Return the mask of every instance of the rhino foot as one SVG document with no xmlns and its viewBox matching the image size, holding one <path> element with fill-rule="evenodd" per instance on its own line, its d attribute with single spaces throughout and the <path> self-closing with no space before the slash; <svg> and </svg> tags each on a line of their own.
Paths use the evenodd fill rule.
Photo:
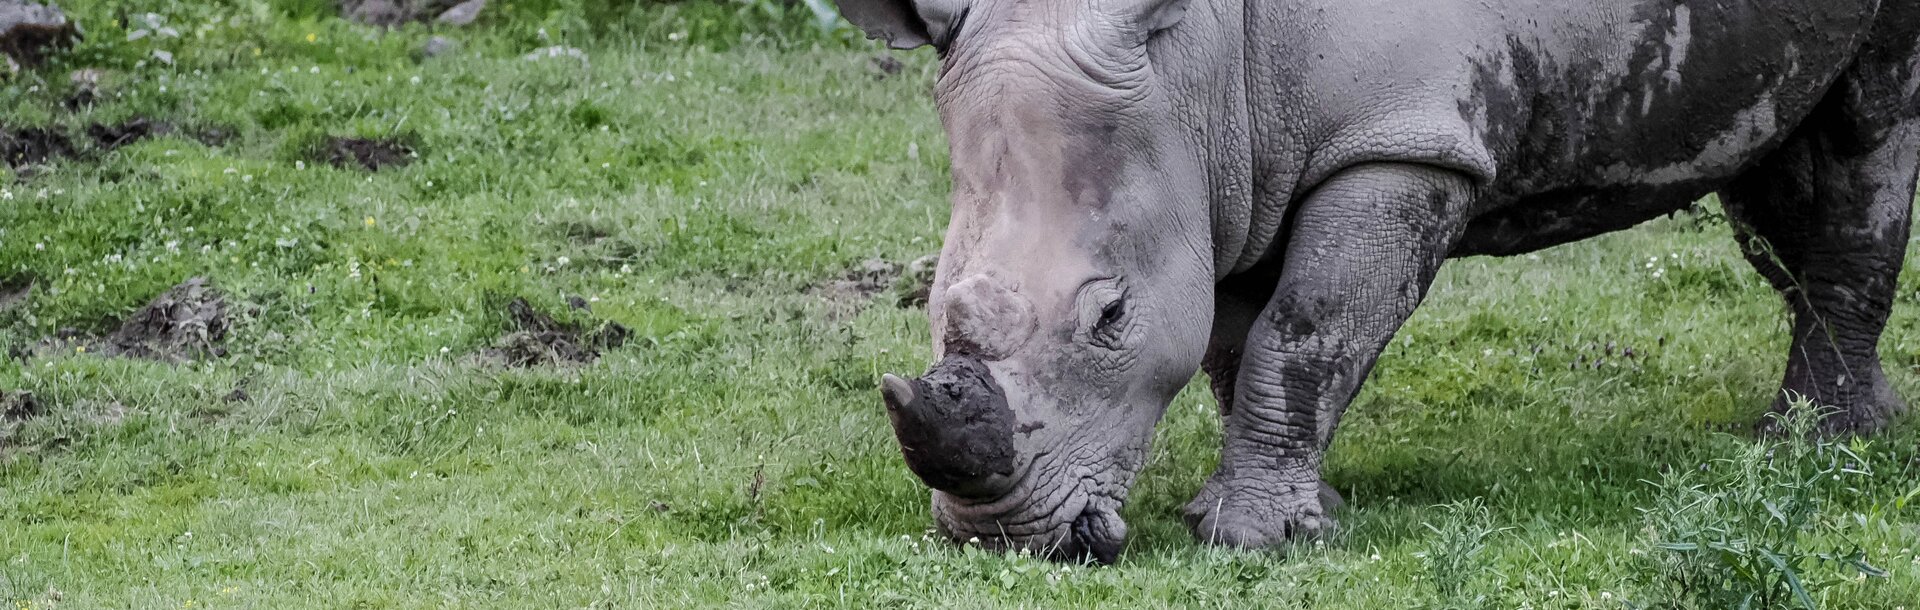
<svg viewBox="0 0 1920 610">
<path fill-rule="evenodd" d="M 1317 539 L 1331 532 L 1336 524 L 1330 515 L 1343 501 L 1338 492 L 1321 480 L 1309 491 L 1294 491 L 1299 485 L 1262 481 L 1213 480 L 1183 510 L 1183 517 L 1197 539 L 1203 542 L 1228 548 L 1257 549 L 1277 547 L 1294 540 Z"/>
</svg>

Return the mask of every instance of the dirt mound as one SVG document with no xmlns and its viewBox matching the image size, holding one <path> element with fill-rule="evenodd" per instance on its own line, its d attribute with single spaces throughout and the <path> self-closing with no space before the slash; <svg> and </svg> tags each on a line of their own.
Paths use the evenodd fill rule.
<svg viewBox="0 0 1920 610">
<path fill-rule="evenodd" d="M 0 157 L 9 167 L 17 169 L 46 162 L 53 159 L 70 156 L 74 153 L 73 143 L 65 134 L 53 129 L 34 127 L 28 128 L 0 130 Z"/>
<path fill-rule="evenodd" d="M 356 167 L 369 171 L 378 171 L 387 167 L 398 167 L 406 165 L 412 161 L 413 150 L 405 144 L 390 139 L 371 139 L 347 137 L 336 137 L 328 140 L 321 151 L 319 160 L 340 168 Z"/>
<path fill-rule="evenodd" d="M 578 324 L 562 322 L 534 308 L 523 298 L 514 298 L 506 307 L 511 331 L 496 341 L 494 346 L 480 352 L 480 358 L 516 368 L 565 363 L 585 364 L 597 361 L 603 350 L 616 349 L 632 337 L 632 331 L 617 322 L 606 322 L 590 332 Z"/>
<path fill-rule="evenodd" d="M 170 289 L 130 316 L 102 341 L 100 350 L 104 355 L 145 358 L 170 362 L 182 362 L 201 355 L 223 356 L 226 352 L 222 344 L 229 329 L 224 296 L 205 278 L 193 278 Z"/>
</svg>

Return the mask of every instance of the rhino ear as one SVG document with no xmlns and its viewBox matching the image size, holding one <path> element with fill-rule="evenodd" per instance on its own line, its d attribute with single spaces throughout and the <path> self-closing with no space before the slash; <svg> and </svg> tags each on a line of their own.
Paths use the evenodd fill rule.
<svg viewBox="0 0 1920 610">
<path fill-rule="evenodd" d="M 912 0 L 836 0 L 840 12 L 847 20 L 860 28 L 872 39 L 885 40 L 892 49 L 911 49 L 930 44 L 935 40 L 929 30 L 928 25 L 916 9 Z"/>
<path fill-rule="evenodd" d="M 1156 33 L 1174 26 L 1182 20 L 1185 16 L 1190 0 L 1135 0 L 1140 6 L 1140 23 L 1151 33 Z"/>
</svg>

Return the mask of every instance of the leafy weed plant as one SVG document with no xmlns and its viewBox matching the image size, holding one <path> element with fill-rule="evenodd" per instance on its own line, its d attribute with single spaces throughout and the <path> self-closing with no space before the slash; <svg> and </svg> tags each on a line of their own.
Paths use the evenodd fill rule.
<svg viewBox="0 0 1920 610">
<path fill-rule="evenodd" d="M 1860 483 L 1874 476 L 1869 459 L 1873 454 L 1868 442 L 1823 439 L 1816 436 L 1820 410 L 1801 397 L 1786 415 L 1774 415 L 1783 436 L 1775 441 L 1750 443 L 1734 456 L 1703 464 L 1700 471 L 1672 470 L 1657 485 L 1657 504 L 1644 511 L 1653 540 L 1647 548 L 1649 577 L 1655 597 L 1643 607 L 1681 610 L 1718 608 L 1818 610 L 1822 592 L 1852 579 L 1885 577 L 1888 572 L 1870 563 L 1855 533 L 1867 515 L 1849 519 L 1836 514 L 1837 497 L 1860 494 Z"/>
</svg>

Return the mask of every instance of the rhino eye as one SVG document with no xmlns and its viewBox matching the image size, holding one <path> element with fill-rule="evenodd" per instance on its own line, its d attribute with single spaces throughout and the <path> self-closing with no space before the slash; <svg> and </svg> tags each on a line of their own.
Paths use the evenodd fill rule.
<svg viewBox="0 0 1920 610">
<path fill-rule="evenodd" d="M 1126 307 L 1124 297 L 1118 298 L 1104 306 L 1097 324 L 1098 327 L 1103 328 L 1109 327 L 1116 323 L 1124 316 Z"/>
</svg>

